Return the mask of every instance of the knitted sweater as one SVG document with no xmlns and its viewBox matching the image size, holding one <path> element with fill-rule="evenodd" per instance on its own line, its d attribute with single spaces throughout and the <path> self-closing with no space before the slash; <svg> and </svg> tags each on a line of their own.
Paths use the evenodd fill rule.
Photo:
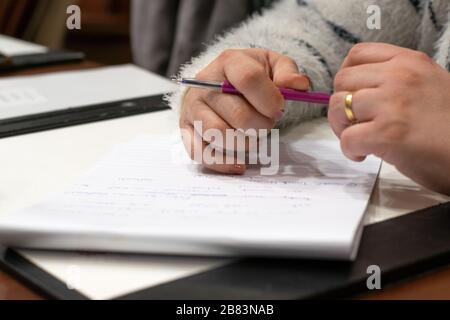
<svg viewBox="0 0 450 320">
<path fill-rule="evenodd" d="M 450 71 L 450 0 L 445 0 L 282 0 L 260 14 L 254 16 L 237 28 L 232 30 L 207 47 L 205 51 L 181 69 L 180 77 L 192 77 L 213 60 L 224 50 L 231 48 L 247 48 L 256 47 L 265 48 L 282 53 L 294 59 L 302 72 L 307 74 L 311 79 L 314 90 L 332 92 L 333 78 L 351 47 L 360 42 L 383 42 L 422 51 L 434 57 L 437 62 Z M 278 128 L 298 123 L 324 114 L 324 107 L 310 107 L 305 102 L 286 102 L 286 116 L 278 124 Z M 370 5 L 377 5 L 381 11 L 381 29 L 368 29 L 367 21 L 372 13 L 368 9 Z M 178 111 L 185 88 L 178 91 L 168 97 L 169 105 Z"/>
</svg>

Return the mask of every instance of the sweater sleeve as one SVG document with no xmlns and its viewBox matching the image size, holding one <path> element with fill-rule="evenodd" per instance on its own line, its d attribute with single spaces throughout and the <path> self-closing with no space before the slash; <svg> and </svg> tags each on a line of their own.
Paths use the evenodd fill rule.
<svg viewBox="0 0 450 320">
<path fill-rule="evenodd" d="M 184 77 L 193 77 L 223 51 L 232 48 L 239 49 L 257 47 L 273 50 L 293 58 L 301 71 L 310 77 L 314 90 L 331 92 L 333 79 L 348 51 L 355 43 L 367 41 L 385 42 L 412 48 L 417 47 L 416 31 L 420 22 L 418 0 L 296 0 L 281 0 L 262 13 L 254 16 L 237 28 L 232 30 L 207 47 L 203 53 L 182 67 L 179 76 Z M 302 102 L 286 102 L 286 116 L 276 126 L 283 127 L 323 115 L 326 107 Z M 185 90 L 181 88 L 166 98 L 174 111 L 179 109 Z M 369 28 L 367 20 L 371 17 L 375 20 L 379 9 L 380 29 Z M 371 7 L 374 3 L 377 7 Z"/>
</svg>

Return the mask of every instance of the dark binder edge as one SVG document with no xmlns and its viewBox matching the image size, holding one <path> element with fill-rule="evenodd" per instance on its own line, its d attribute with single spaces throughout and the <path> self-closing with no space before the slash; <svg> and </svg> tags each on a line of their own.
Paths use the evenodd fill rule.
<svg viewBox="0 0 450 320">
<path fill-rule="evenodd" d="M 128 99 L 84 106 L 78 106 L 70 108 L 18 117 L 0 120 L 0 138 L 8 137 L 48 130 L 106 120 L 170 109 L 163 99 L 163 95 L 153 95 Z"/>
<path fill-rule="evenodd" d="M 10 56 L 5 56 L 0 53 L 0 74 L 9 72 L 19 70 L 52 65 L 66 63 L 75 63 L 83 61 L 86 57 L 84 53 L 75 51 L 63 50 L 51 50 L 41 53 L 25 54 Z"/>
<path fill-rule="evenodd" d="M 252 300 L 281 299 L 297 299 L 348 298 L 355 294 L 366 292 L 367 266 L 374 264 L 379 265 L 382 272 L 381 276 L 383 288 L 401 281 L 450 265 L 450 202 L 365 227 L 358 257 L 354 262 L 348 262 L 278 259 L 251 259 L 241 260 L 230 264 L 119 297 L 116 299 L 208 299 L 248 299 Z M 88 299 L 83 295 L 67 288 L 65 284 L 37 266 L 12 249 L 6 249 L 0 256 L 0 266 L 47 297 L 58 299 Z"/>
<path fill-rule="evenodd" d="M 13 276 L 20 281 L 24 283 L 31 289 L 49 299 L 74 300 L 88 300 L 88 298 L 77 291 L 69 289 L 66 284 L 31 262 L 19 253 L 11 249 L 4 249 L 0 248 L 0 269 L 4 270 L 9 274 Z"/>
<path fill-rule="evenodd" d="M 242 299 L 257 300 L 347 298 L 355 294 L 368 292 L 366 281 L 369 276 L 366 268 L 375 264 L 381 268 L 382 288 L 394 283 L 450 264 L 450 202 L 365 227 L 357 259 L 353 262 L 275 259 L 247 259 L 185 278 L 130 294 L 119 299 L 225 299 L 229 300 Z"/>
</svg>

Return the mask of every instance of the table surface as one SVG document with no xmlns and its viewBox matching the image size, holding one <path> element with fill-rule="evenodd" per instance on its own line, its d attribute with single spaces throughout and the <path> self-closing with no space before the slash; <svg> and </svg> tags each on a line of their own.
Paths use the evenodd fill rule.
<svg viewBox="0 0 450 320">
<path fill-rule="evenodd" d="M 415 184 L 400 174 L 393 168 L 387 165 L 383 165 L 380 178 L 376 185 L 368 210 L 369 223 L 376 222 L 440 203 L 450 199 L 427 190 Z M 450 299 L 450 265 L 449 267 L 405 281 L 376 292 L 355 297 L 359 299 Z M 44 299 L 41 295 L 33 291 L 19 281 L 4 272 L 0 271 L 0 300 L 13 300 L 18 299 L 35 300 Z M 19 71 L 8 74 L 0 74 L 0 76 L 23 75 L 42 73 L 65 70 L 73 70 L 91 68 L 99 65 L 92 62 L 82 62 L 84 63 L 60 65 Z"/>
<path fill-rule="evenodd" d="M 10 275 L 0 270 L 0 300 L 40 300 L 44 298 L 39 294 L 32 290 L 22 283 Z M 74 70 L 87 69 L 99 66 L 99 64 L 88 61 L 78 63 L 60 64 L 50 66 L 27 69 L 5 73 L 0 73 L 0 77 L 19 76 L 35 74 Z"/>
</svg>

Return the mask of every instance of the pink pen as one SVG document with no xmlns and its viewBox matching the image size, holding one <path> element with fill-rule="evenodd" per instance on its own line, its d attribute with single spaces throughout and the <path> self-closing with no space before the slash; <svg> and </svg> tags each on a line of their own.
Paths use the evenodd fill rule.
<svg viewBox="0 0 450 320">
<path fill-rule="evenodd" d="M 222 82 L 210 81 L 204 81 L 195 79 L 185 78 L 172 78 L 172 82 L 173 81 L 181 85 L 192 87 L 214 90 L 229 94 L 242 95 L 230 82 L 226 81 Z M 280 92 L 286 100 L 291 101 L 300 101 L 321 104 L 328 105 L 330 98 L 330 94 L 323 92 L 318 92 L 302 91 L 286 88 L 279 88 Z"/>
</svg>

